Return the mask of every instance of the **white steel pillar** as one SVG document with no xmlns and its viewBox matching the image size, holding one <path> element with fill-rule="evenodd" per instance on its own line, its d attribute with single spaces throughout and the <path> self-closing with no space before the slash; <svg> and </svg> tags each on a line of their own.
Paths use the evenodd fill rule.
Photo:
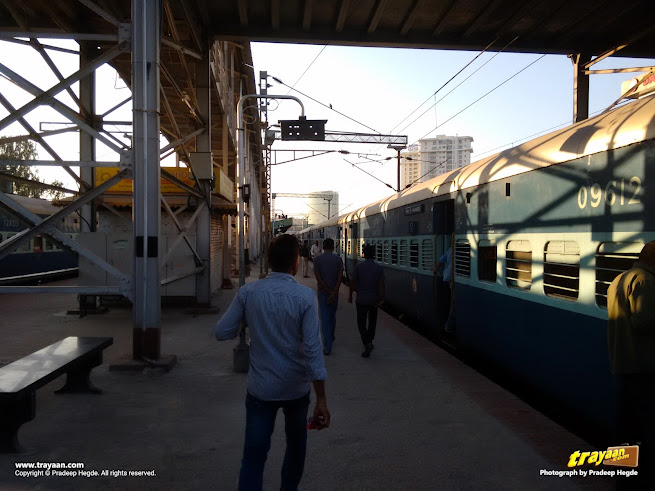
<svg viewBox="0 0 655 491">
<path fill-rule="evenodd" d="M 161 207 L 160 206 L 160 96 L 159 87 L 160 71 L 159 67 L 162 9 L 160 0 L 132 0 L 132 79 L 133 101 L 133 152 L 134 182 L 133 207 L 135 263 L 134 267 L 133 346 L 133 360 L 151 359 L 156 360 L 160 358 L 160 342 L 161 299 L 159 263 Z"/>
</svg>

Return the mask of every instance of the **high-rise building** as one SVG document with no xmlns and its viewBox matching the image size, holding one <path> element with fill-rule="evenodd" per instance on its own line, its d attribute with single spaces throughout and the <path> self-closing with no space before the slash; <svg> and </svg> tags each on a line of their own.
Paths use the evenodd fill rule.
<svg viewBox="0 0 655 491">
<path fill-rule="evenodd" d="M 406 186 L 415 182 L 424 182 L 436 176 L 469 164 L 472 152 L 472 144 L 473 138 L 469 136 L 456 136 L 438 135 L 434 138 L 420 140 L 417 144 L 410 146 L 406 152 L 401 153 L 401 188 L 405 188 Z"/>
</svg>

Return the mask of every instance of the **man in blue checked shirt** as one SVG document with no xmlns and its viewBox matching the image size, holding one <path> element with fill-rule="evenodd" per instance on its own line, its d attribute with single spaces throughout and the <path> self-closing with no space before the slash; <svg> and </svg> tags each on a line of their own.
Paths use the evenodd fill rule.
<svg viewBox="0 0 655 491">
<path fill-rule="evenodd" d="M 310 401 L 310 384 L 314 387 L 316 402 L 313 413 L 314 427 L 320 430 L 330 426 L 330 416 L 326 401 L 325 382 L 327 375 L 324 365 L 319 329 L 317 301 L 313 290 L 297 283 L 294 277 L 299 267 L 299 243 L 292 235 L 281 235 L 273 240 L 268 249 L 268 259 L 273 272 L 264 279 L 241 286 L 227 311 L 213 328 L 217 340 L 234 339 L 237 335 L 242 321 L 246 322 L 250 331 L 250 363 L 247 379 L 245 443 L 239 479 L 239 490 L 261 490 L 265 463 L 278 409 L 283 408 L 287 445 L 281 475 L 281 490 L 296 490 L 302 477 L 306 451 L 308 406 Z"/>
</svg>

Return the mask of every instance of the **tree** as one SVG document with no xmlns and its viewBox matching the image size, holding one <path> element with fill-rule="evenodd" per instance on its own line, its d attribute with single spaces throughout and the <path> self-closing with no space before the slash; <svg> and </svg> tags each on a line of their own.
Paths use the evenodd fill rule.
<svg viewBox="0 0 655 491">
<path fill-rule="evenodd" d="M 62 198 L 65 197 L 65 193 L 62 191 L 47 189 L 45 191 L 44 189 L 44 194 L 52 199 L 57 199 L 57 200 Z M 58 180 L 54 180 L 50 185 L 62 187 L 65 186 L 63 182 Z"/>
<path fill-rule="evenodd" d="M 38 170 L 32 166 L 26 165 L 12 166 L 2 165 L 1 160 L 35 160 L 38 156 L 36 145 L 32 141 L 22 141 L 0 144 L 0 170 L 18 177 L 39 182 L 43 182 L 38 175 Z M 9 192 L 18 195 L 39 198 L 47 196 L 57 199 L 64 197 L 64 193 L 60 191 L 44 189 L 35 184 L 14 182 L 0 177 L 0 191 Z M 63 182 L 56 180 L 51 185 L 63 187 Z"/>
</svg>

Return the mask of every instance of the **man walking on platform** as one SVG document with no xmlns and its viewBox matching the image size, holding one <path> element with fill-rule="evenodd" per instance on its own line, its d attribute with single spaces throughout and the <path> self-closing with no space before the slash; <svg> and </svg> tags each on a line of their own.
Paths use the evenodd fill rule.
<svg viewBox="0 0 655 491">
<path fill-rule="evenodd" d="M 286 450 L 282 469 L 281 490 L 296 490 L 304 472 L 307 437 L 307 416 L 310 399 L 310 385 L 314 387 L 316 402 L 313 413 L 314 427 L 320 429 L 330 427 L 330 414 L 327 408 L 325 386 L 326 374 L 321 348 L 316 299 L 312 289 L 297 283 L 294 278 L 299 264 L 299 243 L 295 237 L 285 234 L 274 239 L 269 246 L 268 259 L 273 272 L 264 279 L 247 284 L 240 288 L 225 314 L 214 327 L 214 334 L 219 341 L 235 338 L 243 321 L 247 323 L 251 335 L 249 372 L 247 378 L 245 443 L 239 478 L 239 490 L 261 490 L 265 465 L 278 409 L 282 408 L 285 416 Z"/>
<path fill-rule="evenodd" d="M 317 293 L 321 326 L 323 337 L 324 354 L 329 355 L 332 350 L 332 345 L 335 338 L 336 316 L 336 312 L 338 304 L 338 294 L 342 278 L 344 268 L 342 259 L 337 255 L 333 254 L 334 248 L 334 241 L 330 238 L 326 238 L 323 243 L 324 253 L 317 256 L 314 261 L 314 273 L 317 280 Z"/>
<path fill-rule="evenodd" d="M 373 341 L 375 337 L 378 307 L 384 303 L 384 272 L 382 267 L 374 261 L 375 253 L 375 245 L 369 244 L 364 247 L 365 261 L 357 264 L 351 281 L 348 302 L 352 303 L 353 290 L 357 292 L 356 304 L 358 331 L 365 349 L 361 357 L 369 357 L 371 352 L 374 348 Z M 366 326 L 368 316 L 368 328 Z"/>
</svg>

